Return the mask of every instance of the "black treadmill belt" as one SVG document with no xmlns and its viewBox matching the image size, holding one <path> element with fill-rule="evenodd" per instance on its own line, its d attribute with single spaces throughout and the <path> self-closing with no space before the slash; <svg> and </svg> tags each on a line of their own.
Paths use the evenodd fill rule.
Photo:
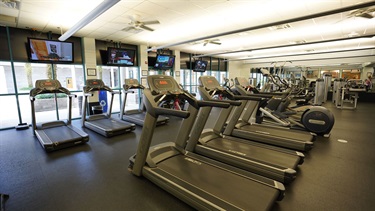
<svg viewBox="0 0 375 211">
<path fill-rule="evenodd" d="M 188 183 L 197 188 L 198 188 L 232 204 L 248 210 L 267 210 L 271 207 L 279 193 L 277 189 L 259 183 L 232 173 L 220 169 L 195 159 L 182 155 L 178 155 L 158 163 L 158 168 Z"/>
<path fill-rule="evenodd" d="M 129 114 L 125 114 L 123 118 L 126 122 L 127 120 L 131 122 L 135 121 L 144 123 L 144 121 L 146 113 L 144 112 L 142 113 L 137 113 Z M 158 116 L 157 123 L 163 122 L 167 120 L 168 118 L 164 116 Z"/>
<path fill-rule="evenodd" d="M 143 121 L 144 121 L 145 117 L 145 113 L 136 113 L 132 114 L 129 114 L 125 115 L 125 119 L 130 118 L 128 117 L 133 118 Z"/>
<path fill-rule="evenodd" d="M 283 153 L 268 149 L 244 143 L 236 140 L 236 138 L 231 138 L 230 140 L 225 138 L 216 138 L 207 142 L 207 146 L 222 151 L 224 150 L 229 153 L 234 152 L 235 155 L 250 159 L 256 161 L 268 164 L 274 166 L 289 168 L 295 169 L 298 164 L 299 160 L 299 156 Z"/>
<path fill-rule="evenodd" d="M 313 137 L 310 133 L 299 131 L 284 129 L 279 129 L 265 126 L 257 125 L 246 125 L 241 127 L 239 130 L 242 130 L 254 132 L 268 134 L 273 135 L 278 137 L 282 137 L 290 139 L 299 140 L 305 142 L 311 142 L 313 141 Z"/>
<path fill-rule="evenodd" d="M 92 121 L 86 122 L 88 123 L 95 127 L 97 127 L 102 128 L 104 131 L 108 131 L 113 130 L 111 131 L 123 130 L 127 129 L 131 127 L 131 124 L 130 124 L 124 122 L 120 122 L 112 119 L 104 118 L 103 119 L 99 119 Z"/>
<path fill-rule="evenodd" d="M 65 126 L 59 126 L 61 127 L 56 127 L 43 129 L 43 131 L 48 137 L 52 142 L 57 143 L 61 143 L 68 142 L 76 140 L 81 140 L 82 138 L 81 136 L 71 129 Z"/>
</svg>

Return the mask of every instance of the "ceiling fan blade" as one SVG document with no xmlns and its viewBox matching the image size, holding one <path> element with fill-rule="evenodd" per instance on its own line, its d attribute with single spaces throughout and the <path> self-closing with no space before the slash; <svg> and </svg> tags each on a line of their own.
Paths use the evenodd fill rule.
<svg viewBox="0 0 375 211">
<path fill-rule="evenodd" d="M 155 30 L 151 28 L 144 25 L 140 25 L 139 27 L 146 30 L 150 31 L 154 31 Z"/>
<path fill-rule="evenodd" d="M 360 17 L 368 19 L 371 19 L 375 17 L 370 14 L 366 13 L 363 13 L 361 14 L 356 15 L 356 17 Z"/>
<path fill-rule="evenodd" d="M 221 45 L 221 43 L 219 42 L 211 41 L 210 43 L 212 44 Z"/>
<path fill-rule="evenodd" d="M 144 26 L 145 25 L 158 24 L 159 24 L 161 23 L 157 20 L 152 20 L 154 21 L 144 21 L 142 22 Z"/>
</svg>

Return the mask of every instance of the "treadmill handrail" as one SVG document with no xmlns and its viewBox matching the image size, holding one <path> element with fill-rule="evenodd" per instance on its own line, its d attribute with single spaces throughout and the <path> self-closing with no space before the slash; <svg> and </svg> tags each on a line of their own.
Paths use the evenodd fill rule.
<svg viewBox="0 0 375 211">
<path fill-rule="evenodd" d="M 231 104 L 230 103 L 230 102 L 223 101 L 219 100 L 212 100 L 208 101 L 198 100 L 197 103 L 199 107 L 216 107 L 225 108 L 229 108 Z"/>
<path fill-rule="evenodd" d="M 190 114 L 189 112 L 180 110 L 170 109 L 160 107 L 156 107 L 158 108 L 155 108 L 155 111 L 156 115 L 170 115 L 183 118 L 188 118 Z"/>
<path fill-rule="evenodd" d="M 236 100 L 248 100 L 257 101 L 261 101 L 265 100 L 265 98 L 258 96 L 254 95 L 250 96 L 251 95 L 243 96 L 237 95 L 233 95 L 233 99 Z"/>
</svg>

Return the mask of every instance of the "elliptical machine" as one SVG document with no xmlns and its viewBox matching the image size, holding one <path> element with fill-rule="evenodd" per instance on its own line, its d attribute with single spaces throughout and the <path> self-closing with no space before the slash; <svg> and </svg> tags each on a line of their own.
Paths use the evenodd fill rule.
<svg viewBox="0 0 375 211">
<path fill-rule="evenodd" d="M 276 96 L 272 93 L 261 93 L 260 95 L 268 100 L 262 104 L 259 104 L 257 114 L 256 123 L 262 123 L 264 119 L 264 116 L 271 118 L 276 124 L 293 129 L 305 130 L 325 137 L 329 137 L 334 124 L 334 116 L 329 110 L 324 107 L 320 106 L 310 106 L 301 113 L 299 119 L 295 119 L 295 117 L 298 113 L 297 111 L 287 109 L 290 103 L 291 98 L 290 94 L 292 90 L 290 88 L 289 93 L 284 93 L 284 95 L 280 95 Z M 242 95 L 258 95 L 260 94 L 255 94 L 248 91 L 250 86 L 246 78 L 242 77 L 235 77 L 235 85 L 236 91 Z M 262 70 L 263 74 L 268 77 L 272 78 L 272 76 L 268 70 Z"/>
</svg>

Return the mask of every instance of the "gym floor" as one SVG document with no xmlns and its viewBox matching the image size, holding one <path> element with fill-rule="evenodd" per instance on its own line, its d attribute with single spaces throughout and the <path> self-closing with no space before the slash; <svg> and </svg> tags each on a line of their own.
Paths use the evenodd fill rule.
<svg viewBox="0 0 375 211">
<path fill-rule="evenodd" d="M 129 157 L 135 153 L 141 130 L 139 126 L 134 132 L 110 138 L 105 138 L 87 129 L 82 129 L 90 135 L 90 141 L 86 144 L 50 153 L 46 153 L 33 135 L 31 128 L 22 131 L 10 130 L 0 131 L 0 193 L 5 193 L 11 195 L 5 205 L 5 210 L 13 211 L 18 210 L 58 211 L 97 210 L 103 211 L 122 210 L 193 210 L 192 208 L 147 180 L 133 176 L 127 169 Z M 286 186 L 286 192 L 283 200 L 274 204 L 272 210 L 351 210 L 373 210 L 375 206 L 375 137 L 375 105 L 370 103 L 359 103 L 356 110 L 338 110 L 329 101 L 324 105 L 334 113 L 336 121 L 333 129 L 330 138 L 318 137 L 312 150 L 305 154 L 305 163 L 299 167 L 296 180 L 290 184 Z M 171 140 L 176 136 L 181 119 L 172 117 L 168 125 L 157 127 L 152 145 Z M 210 118 L 207 127 L 213 125 L 215 118 Z M 75 120 L 73 124 L 80 128 L 79 121 Z M 234 189 L 231 194 L 237 194 Z"/>
</svg>

